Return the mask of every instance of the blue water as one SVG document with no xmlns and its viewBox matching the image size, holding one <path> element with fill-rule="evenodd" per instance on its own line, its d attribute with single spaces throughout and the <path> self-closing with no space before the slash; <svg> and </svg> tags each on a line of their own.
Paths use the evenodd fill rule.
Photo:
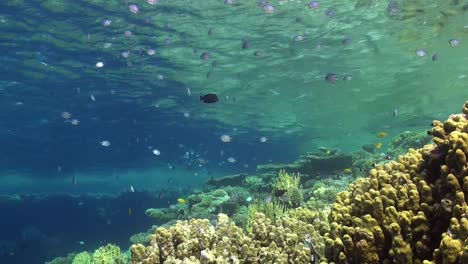
<svg viewBox="0 0 468 264">
<path fill-rule="evenodd" d="M 255 173 L 258 164 L 292 162 L 302 154 L 323 147 L 335 148 L 347 152 L 358 150 L 365 144 L 383 143 L 382 154 L 390 138 L 406 131 L 425 131 L 432 119 L 443 119 L 450 113 L 456 113 L 460 104 L 466 100 L 466 77 L 468 73 L 468 26 L 467 1 L 397 1 L 396 14 L 389 14 L 388 1 L 320 1 L 320 9 L 312 10 L 307 7 L 308 1 L 269 1 L 277 10 L 271 14 L 264 12 L 256 1 L 234 1 L 235 5 L 227 5 L 221 1 L 162 0 L 154 6 L 142 0 L 133 1 L 139 6 L 139 14 L 130 13 L 127 1 L 72 0 L 5 0 L 0 3 L 0 161 L 0 210 L 1 214 L 0 263 L 40 263 L 68 253 L 94 249 L 109 242 L 128 248 L 131 234 L 145 232 L 154 222 L 143 214 L 146 208 L 171 206 L 179 198 L 204 188 L 206 180 L 236 173 Z M 221 100 L 214 104 L 204 104 L 198 96 L 215 92 Z M 337 75 L 336 84 L 324 79 L 329 72 Z M 382 131 L 388 132 L 389 138 L 379 139 L 374 135 Z M 243 38 L 249 40 L 249 49 L 242 49 Z M 222 135 L 233 137 L 231 143 L 220 140 Z M 449 39 L 459 39 L 460 45 L 449 45 Z M 207 61 L 200 58 L 203 52 L 209 52 L 210 57 Z M 160 198 L 161 190 L 170 190 L 170 194 Z M 426 52 L 425 57 L 415 54 L 420 48 Z M 103 217 L 99 208 L 104 208 L 109 215 Z M 298 34 L 305 37 L 305 41 L 297 41 Z M 157 52 L 154 56 L 147 52 L 152 49 Z M 105 19 L 112 22 L 104 27 Z"/>
</svg>

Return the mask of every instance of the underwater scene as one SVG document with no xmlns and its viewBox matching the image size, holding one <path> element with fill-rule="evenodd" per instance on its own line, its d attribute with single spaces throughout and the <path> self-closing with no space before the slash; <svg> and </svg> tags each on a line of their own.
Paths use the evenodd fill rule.
<svg viewBox="0 0 468 264">
<path fill-rule="evenodd" d="M 468 0 L 31 0 L 0 0 L 0 147 L 0 264 L 196 264 L 329 263 L 468 264 Z"/>
</svg>

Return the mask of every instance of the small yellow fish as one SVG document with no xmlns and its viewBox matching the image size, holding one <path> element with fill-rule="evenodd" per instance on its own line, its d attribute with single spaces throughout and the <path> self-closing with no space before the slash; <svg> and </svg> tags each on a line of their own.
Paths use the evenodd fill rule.
<svg viewBox="0 0 468 264">
<path fill-rule="evenodd" d="M 182 204 L 186 204 L 186 200 L 182 198 L 179 198 L 177 199 L 178 203 Z"/>
<path fill-rule="evenodd" d="M 378 143 L 374 145 L 376 146 L 375 147 L 378 149 L 380 149 L 382 147 L 382 143 Z"/>
<path fill-rule="evenodd" d="M 377 137 L 381 138 L 385 138 L 387 135 L 387 133 L 385 132 L 381 132 L 377 134 Z"/>
<path fill-rule="evenodd" d="M 352 173 L 352 169 L 351 168 L 347 168 L 343 170 L 343 173 L 348 174 Z"/>
<path fill-rule="evenodd" d="M 128 214 L 129 216 L 133 213 L 132 212 L 131 208 L 128 208 Z"/>
</svg>

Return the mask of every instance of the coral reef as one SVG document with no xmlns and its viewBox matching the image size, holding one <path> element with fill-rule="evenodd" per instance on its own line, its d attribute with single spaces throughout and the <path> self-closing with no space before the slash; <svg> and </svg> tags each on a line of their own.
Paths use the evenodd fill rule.
<svg viewBox="0 0 468 264">
<path fill-rule="evenodd" d="M 270 182 L 267 182 L 268 179 L 263 179 L 265 178 L 264 175 L 250 175 L 245 178 L 245 184 L 248 189 L 252 192 L 264 192 L 270 189 Z"/>
<path fill-rule="evenodd" d="M 466 157 L 468 153 L 468 102 L 463 106 L 462 114 L 451 115 L 446 122 L 434 121 L 431 132 L 434 143 L 418 149 L 411 149 L 395 161 L 375 165 L 366 178 L 361 178 L 350 184 L 347 191 L 338 193 L 331 209 L 318 211 L 300 207 L 292 209 L 274 221 L 257 210 L 252 210 L 251 228 L 246 232 L 231 222 L 225 214 L 219 214 L 217 223 L 213 226 L 209 220 L 193 219 L 189 221 L 180 221 L 168 228 L 157 228 L 148 247 L 138 244 L 131 246 L 132 263 L 339 263 L 414 263 L 429 264 L 433 263 L 454 264 L 468 263 L 468 165 Z M 275 190 L 283 190 L 299 181 L 289 175 L 289 180 L 278 180 L 287 175 L 284 171 L 275 182 Z M 315 189 L 316 195 L 326 195 L 325 185 Z"/>
<path fill-rule="evenodd" d="M 71 264 L 76 255 L 76 253 L 70 253 L 65 257 L 57 257 L 52 260 L 44 263 L 47 264 Z"/>
<path fill-rule="evenodd" d="M 94 264 L 93 260 L 93 256 L 89 253 L 85 251 L 84 252 L 78 253 L 74 258 L 72 264 Z"/>
<path fill-rule="evenodd" d="M 193 219 L 189 221 L 179 221 L 170 229 L 159 228 L 152 239 L 151 246 L 146 247 L 140 244 L 131 245 L 132 264 L 143 263 L 271 263 L 310 263 L 317 255 L 313 246 L 309 247 L 303 242 L 310 239 L 311 234 L 317 232 L 314 226 L 293 218 L 286 217 L 274 223 L 262 214 L 256 214 L 252 227 L 252 233 L 246 234 L 238 227 L 231 223 L 226 215 L 220 213 L 215 227 L 207 220 Z"/>
<path fill-rule="evenodd" d="M 327 260 L 340 263 L 468 263 L 468 215 L 465 195 L 468 195 L 468 169 L 466 158 L 468 151 L 468 103 L 463 106 L 463 114 L 451 115 L 446 122 L 434 121 L 431 133 L 435 144 L 425 146 L 418 150 L 410 149 L 406 155 L 398 157 L 398 160 L 382 165 L 378 165 L 370 173 L 369 177 L 361 179 L 350 185 L 348 191 L 339 194 L 329 216 L 330 232 L 325 234 L 325 253 Z"/>
<path fill-rule="evenodd" d="M 190 218 L 209 218 L 211 214 L 221 211 L 224 204 L 230 200 L 230 198 L 228 194 L 225 190 L 221 189 L 217 189 L 207 193 L 195 194 L 188 196 L 188 207 L 190 214 Z"/>
<path fill-rule="evenodd" d="M 215 186 L 213 187 L 233 186 L 241 186 L 247 176 L 247 174 L 241 173 L 242 174 L 230 175 L 217 178 L 211 178 L 205 183 L 208 185 Z"/>
<path fill-rule="evenodd" d="M 140 233 L 138 233 L 131 236 L 129 240 L 130 240 L 131 243 L 136 244 L 146 244 L 150 242 L 151 238 L 149 234 L 144 232 Z"/>
<path fill-rule="evenodd" d="M 301 205 L 303 201 L 303 196 L 302 192 L 300 188 L 300 183 L 301 177 L 297 174 L 288 174 L 285 170 L 280 170 L 277 178 L 274 182 L 272 190 L 272 197 L 280 202 L 286 206 L 293 207 L 297 207 Z"/>
<path fill-rule="evenodd" d="M 280 170 L 284 170 L 290 173 L 299 173 L 306 178 L 313 177 L 318 174 L 323 173 L 332 173 L 338 171 L 342 171 L 346 168 L 351 167 L 353 160 L 352 154 L 348 154 L 333 152 L 328 153 L 326 152 L 309 152 L 303 155 L 296 161 L 290 164 L 265 164 L 257 166 L 258 171 L 263 172 L 276 172 Z"/>
<path fill-rule="evenodd" d="M 308 184 L 307 182 L 304 189 L 304 196 L 306 203 L 306 207 L 311 209 L 315 209 L 329 207 L 332 205 L 338 192 L 346 190 L 347 187 L 350 181 L 349 177 L 343 177 L 339 179 L 332 179 L 328 178 L 316 181 L 312 181 L 311 186 L 307 186 Z"/>
<path fill-rule="evenodd" d="M 388 145 L 387 154 L 393 157 L 406 153 L 408 149 L 413 148 L 420 148 L 427 144 L 429 144 L 432 138 L 425 132 L 413 132 L 407 131 L 391 139 L 391 141 Z"/>
<path fill-rule="evenodd" d="M 257 213 L 261 213 L 265 215 L 269 219 L 274 222 L 280 219 L 287 214 L 287 208 L 284 204 L 277 201 L 269 202 L 262 200 L 256 200 L 255 202 L 249 205 L 248 210 L 248 221 L 245 226 L 245 230 L 252 231 L 252 225 L 255 219 Z"/>
<path fill-rule="evenodd" d="M 127 263 L 127 260 L 125 255 L 123 254 L 118 246 L 112 244 L 108 244 L 105 246 L 103 246 L 97 249 L 93 254 L 93 264 L 123 264 Z"/>
<path fill-rule="evenodd" d="M 156 220 L 157 223 L 161 224 L 177 218 L 177 209 L 175 208 L 148 208 L 145 212 L 146 215 Z"/>
<path fill-rule="evenodd" d="M 208 186 L 217 188 L 231 186 L 244 187 L 248 189 L 253 192 L 262 192 L 269 190 L 271 186 L 270 187 L 271 180 L 270 182 L 271 174 L 258 174 L 254 175 L 242 174 L 233 175 L 225 176 L 218 178 L 210 178 L 206 183 Z"/>
</svg>

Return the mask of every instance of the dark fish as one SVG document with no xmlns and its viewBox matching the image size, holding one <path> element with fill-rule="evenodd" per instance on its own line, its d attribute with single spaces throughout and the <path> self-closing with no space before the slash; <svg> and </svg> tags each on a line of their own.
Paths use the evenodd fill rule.
<svg viewBox="0 0 468 264">
<path fill-rule="evenodd" d="M 212 35 L 213 31 L 213 28 L 209 28 L 208 33 L 208 35 Z"/>
<path fill-rule="evenodd" d="M 348 45 L 352 43 L 352 39 L 350 38 L 345 38 L 342 40 L 342 44 L 344 45 Z"/>
<path fill-rule="evenodd" d="M 280 197 L 284 195 L 287 191 L 288 190 L 276 190 L 274 193 L 274 194 L 276 197 Z"/>
<path fill-rule="evenodd" d="M 200 101 L 203 101 L 205 103 L 216 103 L 218 100 L 218 96 L 215 94 L 207 94 L 205 95 L 200 95 Z"/>
<path fill-rule="evenodd" d="M 248 40 L 244 38 L 242 41 L 242 49 L 248 49 L 250 48 L 250 44 Z"/>
<path fill-rule="evenodd" d="M 259 0 L 258 3 L 259 8 L 260 7 L 264 7 L 264 6 L 268 5 L 268 1 L 266 0 Z"/>
<path fill-rule="evenodd" d="M 209 52 L 204 52 L 200 55 L 200 59 L 204 60 L 208 60 L 212 57 L 211 56 Z"/>
<path fill-rule="evenodd" d="M 263 56 L 263 52 L 259 51 L 255 51 L 253 54 L 254 56 L 259 57 Z"/>
<path fill-rule="evenodd" d="M 387 6 L 387 11 L 390 16 L 395 16 L 399 14 L 400 12 L 400 8 L 396 0 L 390 0 Z"/>
<path fill-rule="evenodd" d="M 337 75 L 334 73 L 328 73 L 325 77 L 325 79 L 327 82 L 335 84 L 337 81 Z"/>
<path fill-rule="evenodd" d="M 336 15 L 336 11 L 330 9 L 326 11 L 325 14 L 327 16 L 332 18 L 333 17 Z"/>
<path fill-rule="evenodd" d="M 447 42 L 451 45 L 450 46 L 454 47 L 460 45 L 461 41 L 457 39 L 451 39 Z"/>
<path fill-rule="evenodd" d="M 434 54 L 432 57 L 432 61 L 437 61 L 438 59 L 438 54 Z"/>
<path fill-rule="evenodd" d="M 158 196 L 158 200 L 160 200 L 163 196 L 163 191 L 161 191 L 159 192 L 157 198 Z"/>
</svg>

